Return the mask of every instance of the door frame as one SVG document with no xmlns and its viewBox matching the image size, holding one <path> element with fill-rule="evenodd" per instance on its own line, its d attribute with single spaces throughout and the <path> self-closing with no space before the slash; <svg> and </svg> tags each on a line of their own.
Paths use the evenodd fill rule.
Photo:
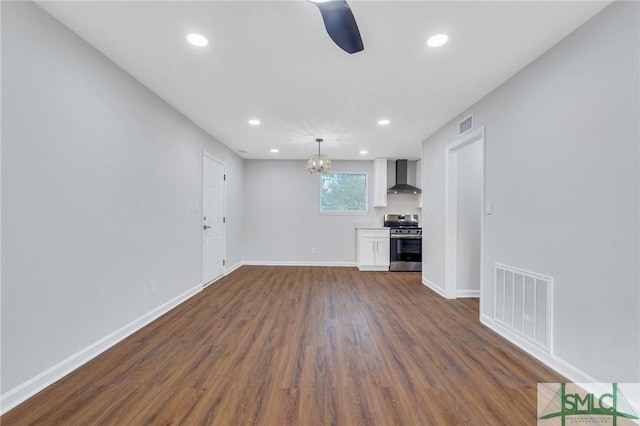
<svg viewBox="0 0 640 426">
<path fill-rule="evenodd" d="M 481 209 L 479 213 L 481 215 L 480 222 L 480 301 L 483 297 L 484 255 L 484 222 L 485 200 L 485 134 L 483 126 L 462 136 L 456 140 L 446 145 L 445 150 L 445 257 L 444 294 L 447 299 L 457 299 L 457 282 L 458 218 L 458 212 L 457 203 L 458 199 L 457 188 L 458 169 L 457 164 L 459 150 L 474 143 L 480 143 L 482 152 Z"/>
<path fill-rule="evenodd" d="M 204 150 L 203 149 L 202 168 L 201 172 L 202 193 L 200 221 L 201 241 L 201 277 L 203 288 L 209 285 L 226 274 L 226 265 L 223 264 L 222 274 L 210 280 L 205 277 L 205 261 L 204 257 L 205 253 L 204 248 L 204 229 L 202 224 L 204 220 L 205 196 L 205 190 L 206 186 L 204 181 L 205 177 L 204 173 L 205 167 L 205 161 L 210 160 L 217 162 L 223 167 L 223 174 L 225 177 L 222 184 L 222 194 L 223 204 L 222 209 L 223 215 L 226 219 L 227 212 L 226 210 L 227 206 L 226 173 L 226 163 L 219 158 Z M 222 251 L 221 255 L 224 262 L 226 258 L 226 223 L 225 221 L 222 231 Z"/>
</svg>

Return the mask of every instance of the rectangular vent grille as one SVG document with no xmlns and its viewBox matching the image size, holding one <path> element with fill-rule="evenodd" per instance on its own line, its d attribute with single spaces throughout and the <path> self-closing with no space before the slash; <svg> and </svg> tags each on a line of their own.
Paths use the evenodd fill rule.
<svg viewBox="0 0 640 426">
<path fill-rule="evenodd" d="M 494 264 L 494 320 L 520 336 L 551 353 L 551 312 L 552 278 L 520 270 L 502 265 Z"/>
<path fill-rule="evenodd" d="M 463 121 L 459 122 L 459 135 L 461 135 L 469 131 L 473 128 L 473 116 L 470 116 L 463 120 Z"/>
</svg>

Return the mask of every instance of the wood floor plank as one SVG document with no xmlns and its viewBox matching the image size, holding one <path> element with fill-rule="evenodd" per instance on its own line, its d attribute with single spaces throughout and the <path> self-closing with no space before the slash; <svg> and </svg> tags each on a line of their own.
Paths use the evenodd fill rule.
<svg viewBox="0 0 640 426">
<path fill-rule="evenodd" d="M 445 300 L 421 284 L 420 273 L 361 272 L 354 268 L 245 266 L 203 290 L 202 292 L 0 418 L 2 425 L 156 425 L 173 424 L 196 425 L 417 425 L 536 425 L 536 383 L 566 380 L 480 324 L 477 300 Z"/>
</svg>

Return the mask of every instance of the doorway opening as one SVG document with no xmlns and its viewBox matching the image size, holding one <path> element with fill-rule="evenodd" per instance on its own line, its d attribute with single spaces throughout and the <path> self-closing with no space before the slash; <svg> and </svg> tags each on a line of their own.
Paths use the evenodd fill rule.
<svg viewBox="0 0 640 426">
<path fill-rule="evenodd" d="M 445 200 L 445 296 L 452 299 L 462 297 L 481 297 L 482 286 L 484 209 L 484 126 L 463 136 L 446 146 Z"/>
</svg>

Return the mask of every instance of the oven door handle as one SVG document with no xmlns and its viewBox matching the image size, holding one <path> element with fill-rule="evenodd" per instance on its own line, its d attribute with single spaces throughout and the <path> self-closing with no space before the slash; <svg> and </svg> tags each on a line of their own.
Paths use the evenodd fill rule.
<svg viewBox="0 0 640 426">
<path fill-rule="evenodd" d="M 422 239 L 422 236 L 403 235 L 390 235 L 390 238 L 395 239 L 412 239 L 416 240 L 418 239 Z"/>
</svg>

